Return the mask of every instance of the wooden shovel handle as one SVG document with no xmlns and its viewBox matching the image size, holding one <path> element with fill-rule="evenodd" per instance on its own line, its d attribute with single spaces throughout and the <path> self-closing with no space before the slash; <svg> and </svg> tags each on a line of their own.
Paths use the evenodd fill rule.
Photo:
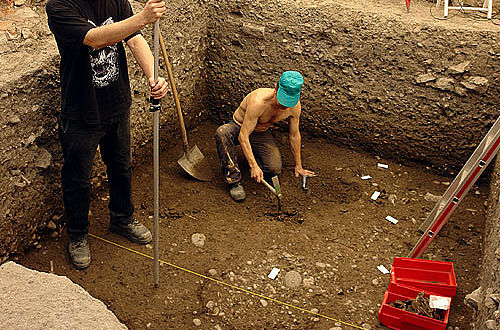
<svg viewBox="0 0 500 330">
<path fill-rule="evenodd" d="M 189 148 L 186 129 L 185 126 L 182 112 L 178 95 L 175 83 L 171 66 L 168 57 L 166 50 L 165 44 L 160 31 L 159 34 L 159 39 L 162 52 L 166 65 L 168 73 L 169 82 L 172 89 L 178 116 L 182 135 L 184 151 L 187 155 Z"/>
</svg>

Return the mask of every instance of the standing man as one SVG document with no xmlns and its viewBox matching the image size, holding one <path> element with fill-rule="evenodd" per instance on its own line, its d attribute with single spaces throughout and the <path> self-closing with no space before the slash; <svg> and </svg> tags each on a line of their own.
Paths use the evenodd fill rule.
<svg viewBox="0 0 500 330">
<path fill-rule="evenodd" d="M 110 230 L 126 237 L 134 243 L 146 244 L 152 241 L 151 232 L 133 217 L 134 208 L 131 197 L 130 114 L 131 97 L 126 56 L 122 40 L 126 43 L 148 79 L 153 97 L 159 99 L 166 94 L 168 86 L 163 78 L 154 81 L 154 59 L 147 43 L 140 32 L 141 28 L 158 20 L 166 10 L 163 0 L 149 0 L 141 12 L 134 15 L 129 0 L 48 0 L 46 7 L 49 26 L 55 37 L 61 58 L 60 65 L 61 95 L 62 106 L 59 123 L 59 134 L 64 160 L 62 171 L 62 186 L 71 261 L 78 270 L 88 267 L 91 261 L 88 237 L 89 222 L 88 218 L 91 190 L 90 179 L 94 157 L 98 146 L 103 160 L 106 165 L 110 192 Z"/>
<path fill-rule="evenodd" d="M 301 112 L 300 97 L 301 89 L 304 81 L 302 75 L 295 71 L 286 71 L 281 76 L 279 82 L 274 89 L 270 88 L 261 88 L 253 91 L 245 97 L 233 115 L 232 121 L 219 127 L 216 131 L 216 142 L 218 154 L 221 161 L 224 179 L 229 185 L 229 191 L 232 198 L 236 201 L 242 201 L 247 197 L 241 183 L 241 173 L 238 166 L 236 155 L 236 146 L 239 142 L 250 167 L 252 179 L 260 183 L 265 178 L 267 182 L 271 177 L 280 173 L 282 165 L 280 152 L 269 129 L 273 124 L 285 119 L 289 119 L 289 138 L 291 151 L 295 161 L 295 176 L 303 175 L 313 176 L 314 172 L 303 169 L 301 159 L 301 137 L 299 129 L 299 120 Z"/>
</svg>

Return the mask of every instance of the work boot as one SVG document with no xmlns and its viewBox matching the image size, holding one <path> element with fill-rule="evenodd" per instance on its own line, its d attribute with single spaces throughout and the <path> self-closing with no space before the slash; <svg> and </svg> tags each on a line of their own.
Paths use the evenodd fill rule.
<svg viewBox="0 0 500 330">
<path fill-rule="evenodd" d="M 152 240 L 152 235 L 149 229 L 148 229 L 142 224 L 134 218 L 133 221 L 127 224 L 110 224 L 110 231 L 118 234 L 123 236 L 127 238 L 131 241 L 135 243 L 142 244 L 149 244 Z"/>
<path fill-rule="evenodd" d="M 88 237 L 86 234 L 70 240 L 69 247 L 69 252 L 71 260 L 75 268 L 80 270 L 89 267 L 91 260 L 89 245 L 88 241 Z"/>
<path fill-rule="evenodd" d="M 246 198 L 246 194 L 242 185 L 239 182 L 231 185 L 230 186 L 230 195 L 233 199 L 234 200 L 238 202 L 242 201 Z"/>
</svg>

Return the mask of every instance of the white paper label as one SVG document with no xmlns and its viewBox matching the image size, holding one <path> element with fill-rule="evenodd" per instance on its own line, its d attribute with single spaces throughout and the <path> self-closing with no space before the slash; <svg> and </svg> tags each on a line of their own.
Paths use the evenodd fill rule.
<svg viewBox="0 0 500 330">
<path fill-rule="evenodd" d="M 429 298 L 430 302 L 429 303 L 431 308 L 441 309 L 444 310 L 448 310 L 450 306 L 451 300 L 451 298 L 449 297 L 444 297 L 440 296 L 430 295 Z"/>
<path fill-rule="evenodd" d="M 377 200 L 377 199 L 380 195 L 381 193 L 378 191 L 376 191 L 372 194 L 371 199 L 373 200 Z"/>
<path fill-rule="evenodd" d="M 370 175 L 365 175 L 360 178 L 363 180 L 368 180 L 372 178 Z"/>
<path fill-rule="evenodd" d="M 378 163 L 377 166 L 381 168 L 388 169 L 388 165 L 386 164 Z"/>
<path fill-rule="evenodd" d="M 377 266 L 377 268 L 380 272 L 384 274 L 388 274 L 390 273 L 384 265 L 381 265 Z"/>
<path fill-rule="evenodd" d="M 280 271 L 281 270 L 277 268 L 273 268 L 269 274 L 268 277 L 269 278 L 274 280 Z"/>
<path fill-rule="evenodd" d="M 389 221 L 394 224 L 397 224 L 398 222 L 399 221 L 395 218 L 392 218 L 394 217 L 388 215 L 385 219 Z"/>
</svg>

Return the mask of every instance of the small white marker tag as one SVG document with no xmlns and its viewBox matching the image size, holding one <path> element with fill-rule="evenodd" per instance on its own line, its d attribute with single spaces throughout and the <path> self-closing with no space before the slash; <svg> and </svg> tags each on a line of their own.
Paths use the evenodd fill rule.
<svg viewBox="0 0 500 330">
<path fill-rule="evenodd" d="M 373 200 L 377 200 L 377 199 L 380 195 L 381 193 L 378 191 L 376 191 L 372 194 L 371 199 Z"/>
<path fill-rule="evenodd" d="M 388 215 L 389 216 L 387 216 L 384 218 L 394 224 L 397 224 L 398 222 L 398 220 L 397 219 L 393 217 Z"/>
<path fill-rule="evenodd" d="M 281 270 L 277 268 L 273 268 L 269 274 L 268 277 L 269 278 L 274 280 L 277 276 L 280 271 Z"/>
<path fill-rule="evenodd" d="M 377 166 L 381 168 L 388 169 L 389 166 L 386 164 L 378 163 Z"/>
<path fill-rule="evenodd" d="M 449 297 L 444 297 L 440 296 L 430 295 L 429 298 L 430 301 L 429 302 L 430 307 L 433 308 L 444 310 L 448 310 L 450 306 L 451 300 L 451 298 Z"/>
<path fill-rule="evenodd" d="M 360 178 L 363 180 L 368 180 L 372 178 L 370 175 L 365 175 Z"/>
<path fill-rule="evenodd" d="M 388 274 L 390 273 L 384 265 L 381 265 L 377 266 L 377 268 L 380 272 L 384 274 Z"/>
</svg>

